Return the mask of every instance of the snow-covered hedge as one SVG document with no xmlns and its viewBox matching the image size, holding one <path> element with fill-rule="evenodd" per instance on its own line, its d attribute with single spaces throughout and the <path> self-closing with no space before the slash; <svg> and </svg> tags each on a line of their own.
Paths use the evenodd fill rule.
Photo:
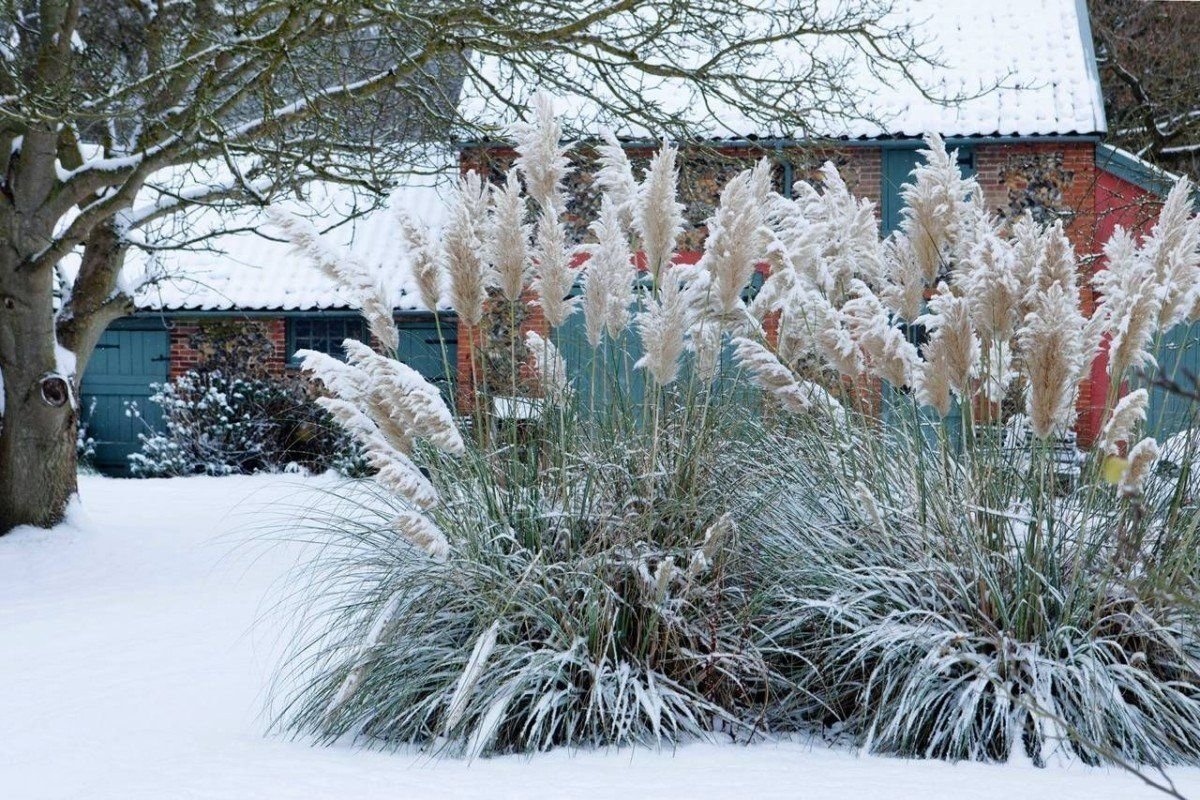
<svg viewBox="0 0 1200 800">
<path fill-rule="evenodd" d="M 275 472 L 299 468 L 319 472 L 335 468 L 347 474 L 360 474 L 362 467 L 356 447 L 312 400 L 304 386 L 292 381 L 259 378 L 225 377 L 220 371 L 204 372 L 191 371 L 169 382 L 154 385 L 150 401 L 162 408 L 162 427 L 139 435 L 141 450 L 129 456 L 132 474 L 143 478 L 200 474 L 217 475 Z M 132 403 L 126 413 L 140 417 L 143 411 Z"/>
</svg>

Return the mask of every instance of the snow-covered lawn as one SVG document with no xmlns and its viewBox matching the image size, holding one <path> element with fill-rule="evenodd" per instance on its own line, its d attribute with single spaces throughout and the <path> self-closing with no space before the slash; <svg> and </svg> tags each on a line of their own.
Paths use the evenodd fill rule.
<svg viewBox="0 0 1200 800">
<path fill-rule="evenodd" d="M 314 500 L 318 479 L 274 477 L 124 481 L 84 477 L 81 486 L 85 508 L 55 532 L 21 530 L 0 539 L 0 798 L 231 799 L 469 797 L 607 797 L 1000 798 L 1115 798 L 1160 796 L 1127 774 L 1108 770 L 920 762 L 868 757 L 799 741 L 749 746 L 689 745 L 673 752 L 629 751 L 565 753 L 464 762 L 433 762 L 412 752 L 388 753 L 317 747 L 267 735 L 263 709 L 278 644 L 272 627 L 262 623 L 283 576 L 303 553 L 297 545 L 263 545 L 263 526 L 286 522 L 288 511 Z M 1183 794 L 1200 798 L 1200 770 L 1176 770 L 1172 774 Z"/>
</svg>

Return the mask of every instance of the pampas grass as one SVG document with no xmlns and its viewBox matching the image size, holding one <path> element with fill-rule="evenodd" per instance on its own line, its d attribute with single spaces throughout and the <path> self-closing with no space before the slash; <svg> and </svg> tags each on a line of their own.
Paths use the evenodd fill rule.
<svg viewBox="0 0 1200 800">
<path fill-rule="evenodd" d="M 483 237 L 486 233 L 488 192 L 477 173 L 470 171 L 460 179 L 450 205 L 450 213 L 443 239 L 447 262 L 446 272 L 449 277 L 449 301 L 461 319 L 469 326 L 478 326 L 482 318 L 491 274 L 484 257 Z"/>
<path fill-rule="evenodd" d="M 525 222 L 525 203 L 518 178 L 514 172 L 509 172 L 502 187 L 493 187 L 491 197 L 490 238 L 491 250 L 490 254 L 498 285 L 505 299 L 511 302 L 519 301 L 529 280 L 530 270 L 528 248 L 530 229 Z"/>
<path fill-rule="evenodd" d="M 681 224 L 674 149 L 662 147 L 640 186 L 611 139 L 601 151 L 604 196 L 585 264 L 583 346 L 566 362 L 560 350 L 577 270 L 561 223 L 565 152 L 547 100 L 538 102 L 535 125 L 517 133 L 521 177 L 492 192 L 492 225 L 479 178 L 465 179 L 444 242 L 453 302 L 464 321 L 477 320 L 479 286 L 496 282 L 512 305 L 527 248 L 547 326 L 509 333 L 517 414 L 477 409 L 467 436 L 437 392 L 362 344 L 348 343 L 349 364 L 310 354 L 305 361 L 331 394 L 321 402 L 363 445 L 379 474 L 344 507 L 312 522 L 311 535 L 328 545 L 310 574 L 317 592 L 289 669 L 301 682 L 280 717 L 286 728 L 322 738 L 466 756 L 801 731 L 829 728 L 872 750 L 911 756 L 1005 761 L 1022 752 L 1039 764 L 1061 757 L 1122 764 L 1200 763 L 1200 623 L 1193 603 L 1200 574 L 1200 520 L 1186 483 L 1190 467 L 1169 475 L 1144 427 L 1145 392 L 1120 393 L 1151 356 L 1152 337 L 1191 302 L 1186 284 L 1197 245 L 1187 214 L 1169 213 L 1143 246 L 1119 233 L 1096 284 L 1104 298 L 1090 318 L 1080 305 L 1078 261 L 1061 228 L 1021 219 L 1008 231 L 984 212 L 979 189 L 934 136 L 915 175 L 901 233 L 881 242 L 871 205 L 854 199 L 831 164 L 823 168 L 824 190 L 801 181 L 792 200 L 771 193 L 765 165 L 741 174 L 723 192 L 700 265 L 681 266 L 674 250 Z M 1080 461 L 1059 440 L 1074 419 L 1077 394 L 1102 335 L 1110 339 L 1111 381 L 1100 451 Z M 760 262 L 774 270 L 749 308 L 741 297 Z M 521 230 L 525 203 L 537 208 L 533 232 Z M 640 368 L 649 380 L 645 392 L 627 385 Z M 485 253 L 506 277 L 492 277 L 478 254 Z M 635 271 L 634 249 L 644 255 L 647 281 Z"/>
<path fill-rule="evenodd" d="M 422 306 L 428 311 L 435 313 L 439 311 L 442 293 L 442 264 L 445 258 L 439 242 L 430 238 L 427 231 L 408 214 L 401 211 L 397 218 L 399 228 L 408 250 L 411 261 L 411 267 Z"/>
<path fill-rule="evenodd" d="M 598 242 L 587 249 L 590 257 L 584 268 L 583 310 L 588 341 L 593 349 L 599 347 L 604 332 L 615 341 L 630 323 L 630 309 L 634 302 L 633 287 L 636 275 L 627 235 L 621 221 L 620 205 L 611 196 L 605 195 L 602 200 L 599 217 L 589 227 Z"/>
<path fill-rule="evenodd" d="M 683 228 L 683 215 L 684 207 L 677 199 L 678 171 L 676 165 L 677 149 L 664 143 L 652 160 L 642 183 L 638 188 L 634 226 L 640 238 L 641 249 L 645 256 L 648 271 L 655 282 L 659 281 L 674 252 L 677 239 Z"/>
</svg>

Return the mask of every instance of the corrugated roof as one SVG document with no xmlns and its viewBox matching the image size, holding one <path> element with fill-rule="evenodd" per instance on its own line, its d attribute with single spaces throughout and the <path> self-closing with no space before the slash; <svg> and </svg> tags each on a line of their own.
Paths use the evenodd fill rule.
<svg viewBox="0 0 1200 800">
<path fill-rule="evenodd" d="M 821 103 L 822 111 L 810 114 L 805 130 L 770 129 L 676 81 L 637 76 L 649 100 L 694 122 L 697 134 L 719 138 L 832 136 L 845 138 L 916 137 L 932 131 L 948 136 L 1016 136 L 1094 134 L 1106 131 L 1101 92 L 1084 0 L 894 0 L 891 12 L 896 24 L 910 24 L 923 53 L 938 64 L 910 64 L 925 94 L 895 71 L 881 76 L 872 74 L 861 60 L 847 65 L 849 94 L 844 105 Z M 596 76 L 579 67 L 578 83 L 584 90 L 561 99 L 556 106 L 576 129 L 612 128 L 619 136 L 642 137 L 653 133 L 607 116 L 588 95 L 610 98 L 610 90 Z M 808 51 L 821 45 L 818 40 L 790 40 L 775 47 L 764 67 L 780 74 L 803 74 Z M 469 78 L 464 88 L 463 111 L 487 124 L 499 124 L 505 110 Z M 501 87 L 517 84 L 517 101 L 523 101 L 539 87 L 524 86 L 495 59 L 482 59 L 481 74 Z M 559 60 L 553 65 L 571 75 L 572 65 Z"/>
<path fill-rule="evenodd" d="M 290 244 L 278 239 L 264 213 L 257 209 L 221 210 L 213 208 L 193 212 L 172 223 L 171 231 L 158 231 L 151 241 L 177 243 L 202 237 L 213 231 L 228 231 L 182 250 L 130 251 L 126 269 L 129 285 L 142 285 L 135 295 L 138 308 L 145 310 L 309 310 L 349 308 L 349 299 L 338 286 L 295 253 Z M 289 199 L 272 205 L 304 216 L 325 231 L 328 242 L 346 248 L 347 254 L 376 269 L 382 283 L 395 299 L 397 310 L 418 309 L 417 292 L 396 224 L 396 213 L 402 209 L 437 230 L 446 218 L 444 194 L 456 170 L 448 166 L 442 174 L 413 176 L 393 192 L 381 206 L 361 216 L 355 216 L 371 202 L 344 185 L 319 183 L 306 186 L 304 200 Z"/>
</svg>

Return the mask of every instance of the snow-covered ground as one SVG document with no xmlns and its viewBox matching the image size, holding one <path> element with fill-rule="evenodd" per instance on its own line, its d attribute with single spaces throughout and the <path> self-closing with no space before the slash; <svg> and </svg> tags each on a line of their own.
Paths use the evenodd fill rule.
<svg viewBox="0 0 1200 800">
<path fill-rule="evenodd" d="M 317 479 L 274 477 L 123 481 L 83 477 L 81 487 L 85 507 L 55 532 L 21 530 L 0 539 L 0 799 L 73 798 L 134 800 L 291 798 L 592 797 L 987 798 L 1116 798 L 1160 796 L 1125 773 L 1074 766 L 1041 770 L 1025 765 L 950 764 L 874 758 L 797 741 L 754 745 L 690 745 L 671 752 L 629 750 L 489 759 L 473 762 L 431 761 L 413 753 L 386 753 L 318 747 L 265 734 L 264 702 L 278 644 L 266 619 L 272 594 L 303 551 L 296 545 L 263 546 L 263 525 L 283 523 L 290 510 L 316 500 Z M 1200 770 L 1178 770 L 1171 773 L 1183 794 L 1200 798 Z"/>
</svg>

